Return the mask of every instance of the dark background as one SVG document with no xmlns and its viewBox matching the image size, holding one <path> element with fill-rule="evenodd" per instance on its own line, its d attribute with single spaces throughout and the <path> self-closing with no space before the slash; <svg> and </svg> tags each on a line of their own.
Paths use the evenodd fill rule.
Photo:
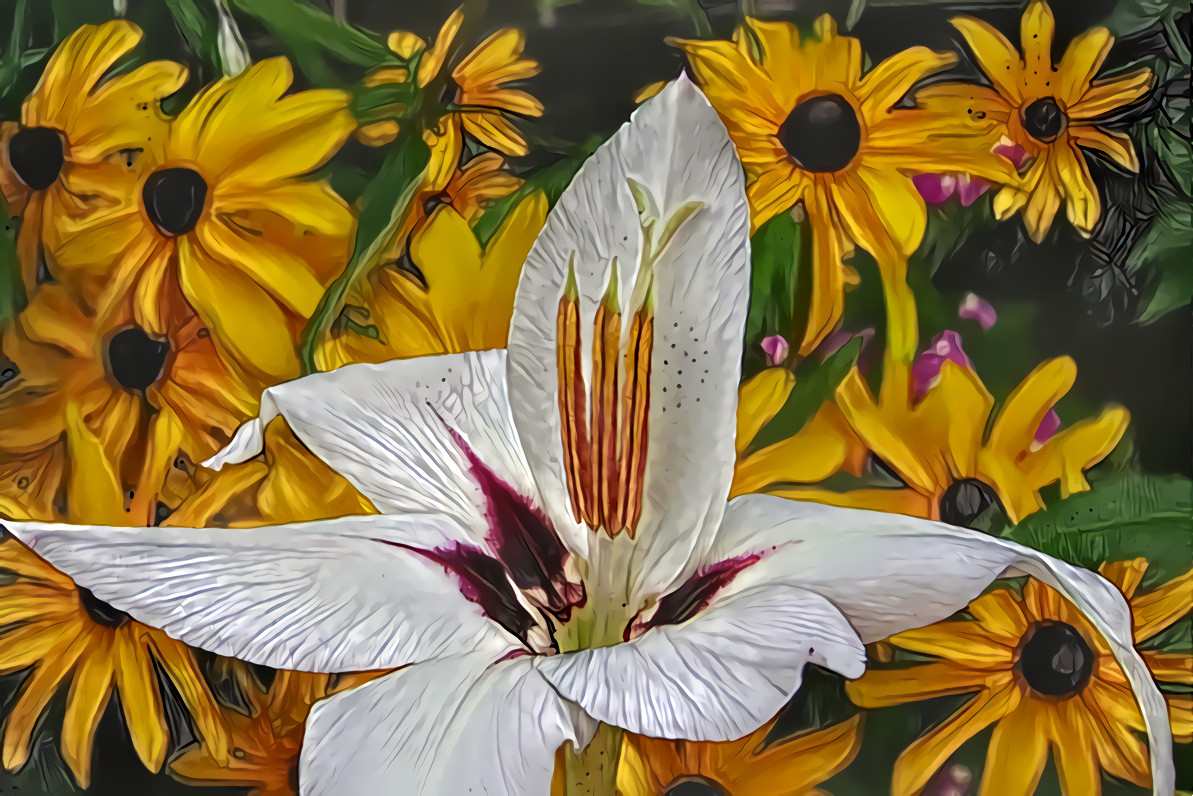
<svg viewBox="0 0 1193 796">
<path fill-rule="evenodd" d="M 1191 411 L 1193 400 L 1191 314 L 1187 306 L 1146 327 L 1133 322 L 1130 297 L 1090 300 L 1079 288 L 1092 267 L 1088 243 L 1073 234 L 1061 213 L 1049 238 L 1039 247 L 1024 241 L 1017 220 L 998 225 L 993 233 L 976 235 L 945 261 L 931 278 L 933 286 L 950 298 L 972 290 L 995 304 L 1029 302 L 1037 308 L 1014 347 L 1005 351 L 1005 359 L 1018 367 L 1016 381 L 1047 357 L 1068 354 L 1078 362 L 1079 376 L 1073 396 L 1081 406 L 1096 408 L 1112 401 L 1131 410 L 1134 439 L 1141 467 L 1150 472 L 1193 474 Z M 547 107 L 542 121 L 529 128 L 536 152 L 514 165 L 525 170 L 550 161 L 554 153 L 596 134 L 607 136 L 630 115 L 634 92 L 651 82 L 671 78 L 682 68 L 679 52 L 663 44 L 665 35 L 695 36 L 692 20 L 668 7 L 645 5 L 626 0 L 588 0 L 555 9 L 554 25 L 546 26 L 532 0 L 490 0 L 483 18 L 481 34 L 509 25 L 527 30 L 527 54 L 542 63 L 542 73 L 527 86 Z M 948 18 L 961 11 L 987 19 L 1017 41 L 1020 3 L 896 3 L 887 0 L 867 6 L 853 30 L 873 62 L 915 44 L 944 50 L 960 48 Z M 192 794 L 192 789 L 145 771 L 134 756 L 113 703 L 98 731 L 91 794 Z M 374 32 L 410 29 L 430 40 L 455 3 L 426 0 L 346 0 L 347 19 Z M 60 703 L 39 733 L 33 761 L 16 775 L 0 774 L 0 794 L 67 794 L 77 792 L 62 776 L 54 745 L 62 714 Z M 1109 0 L 1053 0 L 1059 49 L 1074 35 L 1099 22 L 1115 7 Z M 844 25 L 849 3 L 800 0 L 759 0 L 754 6 L 758 15 L 809 23 L 822 13 L 832 13 Z M 130 0 L 130 16 L 163 7 L 161 29 L 147 30 L 149 47 L 181 58 L 182 39 L 170 26 L 161 0 Z M 728 37 L 737 19 L 737 3 L 702 0 L 715 34 Z M 1124 64 L 1150 45 L 1143 36 L 1119 41 L 1107 66 Z M 259 57 L 268 46 L 264 32 L 242 25 L 251 52 Z M 0 694 L 10 701 L 21 676 L 0 681 Z M 9 19 L 13 0 L 0 0 L 0 19 Z M 238 789 L 205 788 L 208 793 L 244 793 Z M 79 5 L 102 4 L 105 0 L 73 0 Z M 1095 167 L 1097 176 L 1112 177 L 1104 168 Z"/>
</svg>

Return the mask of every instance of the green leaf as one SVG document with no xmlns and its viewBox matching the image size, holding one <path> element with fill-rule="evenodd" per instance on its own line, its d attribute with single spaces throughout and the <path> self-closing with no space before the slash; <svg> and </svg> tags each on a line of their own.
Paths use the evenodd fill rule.
<svg viewBox="0 0 1193 796">
<path fill-rule="evenodd" d="M 305 374 L 315 372 L 314 354 L 319 343 L 340 314 L 349 290 L 357 281 L 366 277 L 379 263 L 380 258 L 404 220 L 411 211 L 412 200 L 422 182 L 430 157 L 430 150 L 419 136 L 409 136 L 401 145 L 394 148 L 362 196 L 353 253 L 343 273 L 331 284 L 305 329 L 300 354 Z"/>
<path fill-rule="evenodd" d="M 1187 571 L 1193 558 L 1190 540 L 1193 529 L 1193 482 L 1183 477 L 1148 475 L 1127 471 L 1105 480 L 1092 482 L 1090 491 L 1079 493 L 1032 514 L 1004 534 L 1009 538 L 1077 565 L 1095 569 L 1101 562 L 1144 556 L 1152 563 L 1149 572 L 1166 579 Z"/>
<path fill-rule="evenodd" d="M 13 317 L 25 307 L 26 297 L 21 272 L 16 243 L 20 222 L 9 216 L 6 203 L 0 197 L 0 264 L 0 322 Z"/>
<path fill-rule="evenodd" d="M 220 59 L 218 49 L 218 22 L 211 10 L 211 4 L 206 2 L 201 7 L 196 0 L 165 0 L 165 4 L 188 45 L 211 70 L 217 74 L 220 70 Z"/>
<path fill-rule="evenodd" d="M 305 0 L 228 0 L 230 7 L 255 18 L 274 35 L 301 72 L 318 85 L 341 85 L 344 81 L 339 78 L 326 56 L 331 55 L 338 61 L 364 67 L 371 67 L 392 60 L 393 56 L 385 46 L 368 35 L 350 26 L 340 23 L 331 15 L 315 7 Z"/>
<path fill-rule="evenodd" d="M 1193 293 L 1193 270 L 1189 266 L 1189 248 L 1193 238 L 1193 208 L 1183 201 L 1178 200 L 1161 205 L 1160 211 L 1133 245 L 1124 264 L 1124 269 L 1129 276 L 1145 284 L 1138 306 L 1138 320 L 1144 324 L 1154 322 L 1172 310 L 1189 303 Z"/>
<path fill-rule="evenodd" d="M 825 403 L 832 400 L 837 388 L 854 365 L 860 353 L 862 340 L 856 336 L 821 363 L 811 367 L 811 360 L 805 360 L 802 367 L 796 369 L 796 384 L 787 401 L 776 415 L 759 433 L 752 444 L 750 449 L 759 449 L 788 438 L 802 429 Z"/>
<path fill-rule="evenodd" d="M 1113 11 L 1103 22 L 1117 37 L 1139 32 L 1163 20 L 1171 20 L 1190 11 L 1192 5 L 1190 0 L 1119 0 Z"/>
<path fill-rule="evenodd" d="M 793 326 L 794 299 L 798 268 L 805 241 L 804 229 L 787 213 L 783 213 L 766 222 L 751 238 L 752 266 L 750 300 L 746 325 L 746 345 L 752 348 L 763 338 L 774 334 L 789 335 Z"/>
</svg>

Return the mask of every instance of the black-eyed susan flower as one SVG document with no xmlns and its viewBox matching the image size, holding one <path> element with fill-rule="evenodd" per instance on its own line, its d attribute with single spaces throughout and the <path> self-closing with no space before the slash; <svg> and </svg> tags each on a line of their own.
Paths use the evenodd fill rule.
<svg viewBox="0 0 1193 796">
<path fill-rule="evenodd" d="M 125 724 L 139 758 L 152 771 L 160 770 L 168 751 L 169 735 L 158 669 L 170 680 L 190 715 L 198 737 L 216 759 L 227 759 L 227 734 L 216 703 L 189 648 L 159 630 L 143 625 L 84 590 L 11 538 L 0 544 L 0 613 L 4 630 L 0 636 L 0 674 L 30 669 L 5 720 L 0 753 L 4 767 L 15 771 L 26 763 L 39 722 L 56 693 L 67 692 L 60 738 L 62 756 L 82 788 L 89 782 L 94 734 L 111 696 L 118 695 Z M 66 520 L 113 525 L 128 522 L 125 482 L 108 454 L 108 445 L 87 427 L 74 404 L 67 407 L 67 429 L 63 455 L 69 459 L 70 472 L 65 496 Z M 30 517 L 25 507 L 0 499 L 16 517 Z"/>
<path fill-rule="evenodd" d="M 930 87 L 917 97 L 922 104 L 970 123 L 976 130 L 986 131 L 991 147 L 1000 143 L 1019 148 L 1029 160 L 1021 182 L 1005 186 L 994 196 L 993 209 L 1000 220 L 1022 211 L 1024 225 L 1033 240 L 1041 241 L 1063 202 L 1072 225 L 1083 235 L 1090 236 L 1101 215 L 1101 200 L 1082 149 L 1098 151 L 1128 171 L 1138 171 L 1139 165 L 1130 136 L 1101 127 L 1098 121 L 1141 99 L 1153 85 L 1153 73 L 1147 68 L 1095 81 L 1115 38 L 1104 27 L 1092 28 L 1071 41 L 1059 62 L 1053 63 L 1054 17 L 1045 0 L 1031 0 L 1021 19 L 1021 52 L 993 27 L 978 19 L 962 16 L 953 20 L 992 87 L 950 82 Z"/>
<path fill-rule="evenodd" d="M 135 323 L 150 335 L 166 335 L 170 316 L 186 311 L 176 298 L 193 308 L 216 343 L 239 366 L 258 378 L 290 378 L 300 371 L 295 349 L 301 331 L 327 286 L 344 266 L 354 221 L 348 207 L 325 182 L 303 178 L 330 158 L 354 128 L 344 91 L 314 90 L 284 95 L 293 80 L 289 62 L 276 57 L 254 65 L 238 76 L 221 79 L 196 96 L 171 124 L 167 138 L 152 143 L 153 168 L 144 170 L 136 187 L 123 196 L 119 205 L 56 223 L 63 242 L 54 255 L 63 271 L 105 273 L 110 298 L 132 291 Z"/>
<path fill-rule="evenodd" d="M 191 461 L 201 461 L 226 442 L 232 429 L 255 410 L 262 383 L 246 379 L 224 361 L 204 324 L 192 313 L 173 319 L 165 335 L 152 334 L 138 324 L 127 301 L 98 317 L 88 316 L 71 301 L 64 286 L 46 285 L 0 338 L 0 345 L 15 374 L 0 390 L 0 426 L 5 429 L 0 449 L 6 461 L 29 456 L 57 444 L 66 429 L 66 406 L 75 404 L 115 464 L 125 484 L 137 487 L 127 520 L 134 517 L 143 522 L 154 521 L 155 491 L 162 485 L 181 450 Z M 53 495 L 55 485 L 42 484 Z"/>
<path fill-rule="evenodd" d="M 567 787 L 615 790 L 610 756 L 622 732 L 695 741 L 725 741 L 748 736 L 775 715 L 796 691 L 809 661 L 857 678 L 865 666 L 864 644 L 953 615 L 1004 571 L 1029 572 L 1076 595 L 1130 676 L 1148 725 L 1156 782 L 1170 790 L 1174 775 L 1167 718 L 1159 693 L 1134 648 L 1123 601 L 1095 575 L 1010 541 L 922 519 L 853 511 L 755 494 L 727 502 L 733 469 L 735 421 L 749 282 L 748 211 L 743 177 L 730 140 L 698 89 L 682 77 L 651 100 L 587 164 L 560 198 L 524 264 L 505 349 L 354 365 L 266 389 L 260 416 L 243 425 L 210 467 L 246 462 L 262 452 L 266 430 L 279 414 L 310 450 L 359 489 L 381 513 L 249 529 L 71 526 L 5 521 L 10 532 L 106 601 L 209 651 L 277 668 L 333 673 L 402 667 L 374 681 L 317 703 L 307 723 L 301 756 L 303 787 L 315 793 L 372 793 L 397 788 L 423 793 L 548 792 L 558 749 L 565 744 Z"/>
<path fill-rule="evenodd" d="M 506 28 L 496 31 L 470 52 L 457 59 L 452 57 L 459 46 L 457 39 L 463 22 L 463 10 L 458 9 L 447 18 L 430 48 L 418 35 L 405 31 L 393 32 L 389 38 L 389 47 L 399 57 L 417 64 L 414 68 L 415 83 L 420 90 L 431 86 L 441 92 L 436 99 L 445 112 L 435 123 L 433 135 L 442 135 L 459 129 L 484 146 L 512 156 L 525 155 L 528 151 L 525 139 L 507 116 L 537 117 L 542 115 L 543 105 L 529 93 L 507 85 L 539 74 L 537 61 L 523 57 L 525 34 L 521 30 Z M 384 82 L 405 82 L 410 74 L 405 70 L 396 71 L 392 67 L 374 72 L 369 79 L 373 84 Z M 397 133 L 393 124 L 376 128 L 379 133 Z"/>
<path fill-rule="evenodd" d="M 918 47 L 896 54 L 862 74 L 862 50 L 857 39 L 838 35 L 835 22 L 827 14 L 816 21 L 813 36 L 803 38 L 794 24 L 748 19 L 733 41 L 674 40 L 686 53 L 693 72 L 728 128 L 747 172 L 753 228 L 802 202 L 813 232 L 813 283 L 808 324 L 798 345 L 800 354 L 807 354 L 832 330 L 842 313 L 846 285 L 856 281 L 856 273 L 842 261 L 856 245 L 874 255 L 889 282 L 903 282 L 907 256 L 921 244 L 927 216 L 924 201 L 912 182 L 912 173 L 954 171 L 1009 181 L 1014 177 L 1006 162 L 981 146 L 978 138 L 945 115 L 899 105 L 920 80 L 954 64 L 955 56 Z"/>
<path fill-rule="evenodd" d="M 182 781 L 193 785 L 250 788 L 250 796 L 297 796 L 297 769 L 305 722 L 314 703 L 333 694 L 359 685 L 375 677 L 376 672 L 339 676 L 280 670 L 266 690 L 251 682 L 245 695 L 248 716 L 231 709 L 223 712 L 228 722 L 230 752 L 226 760 L 216 759 L 205 746 L 194 745 L 169 764 L 172 774 Z"/>
<path fill-rule="evenodd" d="M 964 705 L 905 750 L 895 764 L 892 793 L 915 794 L 963 743 L 994 724 L 978 796 L 1025 796 L 1034 792 L 1050 754 L 1055 759 L 1064 793 L 1095 796 L 1101 792 L 1101 772 L 1141 785 L 1151 784 L 1146 743 L 1137 734 L 1143 726 L 1127 680 L 1102 639 L 1060 593 L 1034 579 L 1027 582 L 1021 595 L 1009 589 L 998 589 L 973 600 L 968 609 L 972 619 L 957 619 L 895 635 L 888 641 L 896 647 L 932 657 L 928 662 L 902 667 L 872 668 L 857 682 L 846 684 L 851 698 L 862 707 L 877 708 L 948 695 L 973 694 Z M 1193 593 L 1193 572 L 1142 594 L 1138 589 L 1147 565 L 1142 559 L 1102 566 L 1102 573 L 1128 597 L 1135 624 L 1134 641 L 1140 646 L 1189 612 Z M 1186 684 L 1193 669 L 1193 656 L 1141 651 L 1157 679 L 1171 680 L 1178 667 Z"/>
<path fill-rule="evenodd" d="M 43 231 L 50 247 L 61 244 L 52 227 L 61 220 L 88 212 L 105 212 L 134 192 L 144 163 L 138 158 L 141 152 L 164 138 L 167 121 L 160 107 L 160 100 L 178 90 L 186 80 L 186 68 L 168 61 L 154 61 L 124 74 L 110 74 L 115 66 L 131 52 L 143 36 L 138 26 L 119 19 L 99 25 L 84 25 L 65 39 L 48 62 L 36 88 L 22 104 L 20 121 L 0 123 L 0 188 L 12 214 L 24 217 L 17 245 L 27 292 L 33 292 L 38 284 L 58 276 L 50 257 L 42 249 Z"/>
<path fill-rule="evenodd" d="M 376 337 L 345 330 L 331 336 L 318 352 L 317 362 L 323 370 L 354 362 L 380 362 L 397 357 L 419 356 L 500 347 L 506 340 L 515 292 L 523 262 L 545 222 L 548 207 L 545 197 L 538 192 L 517 203 L 491 240 L 482 248 L 464 216 L 452 206 L 439 206 L 411 237 L 408 251 L 394 265 L 386 266 L 356 288 L 356 296 L 348 302 L 363 308 L 359 323 L 375 327 Z"/>
<path fill-rule="evenodd" d="M 674 796 L 705 794 L 721 796 L 812 796 L 823 793 L 814 787 L 842 770 L 852 761 L 860 747 L 860 716 L 798 737 L 765 743 L 774 723 L 769 722 L 742 740 L 713 743 L 666 740 L 628 734 L 624 736 L 617 781 L 618 793 L 624 796 Z"/>
<path fill-rule="evenodd" d="M 856 366 L 838 386 L 832 408 L 824 407 L 796 436 L 739 460 L 734 489 L 740 492 L 761 491 L 801 500 L 906 514 L 967 526 L 990 507 L 1000 509 L 1013 524 L 1044 506 L 1039 490 L 1058 481 L 1063 496 L 1089 489 L 1084 472 L 1107 456 L 1124 434 L 1130 418 L 1125 408 L 1116 406 L 1058 431 L 1051 424 L 1054 406 L 1075 384 L 1076 364 L 1067 356 L 1041 363 L 1019 384 L 995 414 L 995 402 L 961 348 L 958 335 L 950 332 L 939 335 L 911 368 L 890 357 L 876 397 Z M 782 407 L 781 394 L 760 385 L 782 383 L 782 376 L 763 374 L 768 380 L 746 385 L 758 398 L 744 403 L 738 426 L 748 429 L 744 445 Z M 814 484 L 840 469 L 861 476 L 869 467 L 902 485 L 835 492 Z"/>
</svg>

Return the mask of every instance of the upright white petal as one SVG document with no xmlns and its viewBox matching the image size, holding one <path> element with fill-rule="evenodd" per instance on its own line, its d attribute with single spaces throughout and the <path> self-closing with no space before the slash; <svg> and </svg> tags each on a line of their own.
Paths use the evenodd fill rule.
<svg viewBox="0 0 1193 796">
<path fill-rule="evenodd" d="M 707 610 L 683 624 L 654 627 L 629 642 L 538 659 L 538 668 L 563 696 L 580 704 L 593 718 L 637 733 L 666 738 L 724 742 L 746 736 L 774 716 L 798 689 L 806 662 L 816 663 L 855 679 L 865 671 L 865 652 L 859 638 L 839 611 L 825 598 L 794 586 L 781 585 L 756 588 L 715 600 Z"/>
<path fill-rule="evenodd" d="M 405 517 L 379 515 L 249 529 L 124 528 L 4 522 L 6 528 L 35 552 L 112 606 L 193 646 L 270 667 L 323 672 L 345 672 L 394 667 L 468 650 L 478 643 L 492 643 L 510 651 L 521 645 L 465 598 L 443 567 L 399 544 L 424 549 L 458 544 L 463 533 L 447 518 L 428 515 Z"/>
<path fill-rule="evenodd" d="M 710 562 L 761 553 L 763 560 L 741 572 L 726 591 L 756 588 L 759 584 L 793 583 L 825 596 L 844 613 L 866 643 L 943 619 L 962 609 L 997 577 L 1025 573 L 1041 579 L 1074 603 L 1106 639 L 1131 684 L 1147 724 L 1156 794 L 1172 794 L 1174 776 L 1171 735 L 1165 702 L 1133 645 L 1131 611 L 1120 593 L 1104 578 L 1020 545 L 965 528 L 898 515 L 802 503 L 771 496 L 751 495 L 732 500 L 709 558 Z"/>
<path fill-rule="evenodd" d="M 493 796 L 539 796 L 550 792 L 556 749 L 568 739 L 583 747 L 590 740 L 596 725 L 574 705 L 562 700 L 525 657 L 496 663 L 491 650 L 480 651 L 416 665 L 317 704 L 307 722 L 298 779 L 302 796 L 343 796 L 347 794 L 392 794 L 396 796 L 456 796 L 463 794 L 489 794 Z"/>
<path fill-rule="evenodd" d="M 302 378 L 267 389 L 262 397 L 260 418 L 243 427 L 227 450 L 207 463 L 217 469 L 225 463 L 242 461 L 261 452 L 262 430 L 277 415 L 284 417 L 300 440 L 336 471 L 345 476 L 383 512 L 400 514 L 430 512 L 449 515 L 481 540 L 486 529 L 484 498 L 469 471 L 469 464 L 449 428 L 457 432 L 494 473 L 527 497 L 534 496 L 534 485 L 513 425 L 505 383 L 505 351 L 484 351 L 350 366 Z"/>
<path fill-rule="evenodd" d="M 654 336 L 650 382 L 649 421 L 643 512 L 627 566 L 637 575 L 639 593 L 660 593 L 683 573 L 695 551 L 702 553 L 719 523 L 732 474 L 737 393 L 749 278 L 748 213 L 742 170 L 724 126 L 699 89 L 683 76 L 637 110 L 630 121 L 589 159 L 552 211 L 525 264 L 515 303 L 509 338 L 509 381 L 514 417 L 541 492 L 555 514 L 569 514 L 562 449 L 557 370 L 557 315 L 572 261 L 578 281 L 584 374 L 591 383 L 593 323 L 616 262 L 623 345 L 647 286 L 643 223 L 630 188 L 633 181 L 649 199 L 654 226 L 651 236 L 656 250 L 666 225 L 692 211 L 653 263 Z"/>
</svg>

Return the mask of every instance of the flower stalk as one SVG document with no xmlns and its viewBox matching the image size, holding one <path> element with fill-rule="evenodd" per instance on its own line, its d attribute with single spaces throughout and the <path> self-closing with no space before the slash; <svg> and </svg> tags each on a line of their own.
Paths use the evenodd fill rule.
<svg viewBox="0 0 1193 796">
<path fill-rule="evenodd" d="M 601 723 L 591 742 L 582 750 L 576 751 L 569 741 L 566 747 L 564 767 L 565 773 L 565 784 L 564 793 L 568 796 L 613 796 L 616 792 L 617 768 L 620 756 L 623 734 L 622 729 Z"/>
</svg>

